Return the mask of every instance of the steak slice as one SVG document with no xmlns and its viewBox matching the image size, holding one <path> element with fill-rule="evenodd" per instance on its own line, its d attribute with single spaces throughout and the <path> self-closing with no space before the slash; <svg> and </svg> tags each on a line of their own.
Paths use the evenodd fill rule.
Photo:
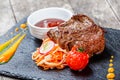
<svg viewBox="0 0 120 80">
<path fill-rule="evenodd" d="M 91 19 L 87 16 L 86 15 L 78 14 L 79 15 L 74 15 L 69 21 L 65 22 L 58 27 L 58 29 L 51 29 L 50 32 L 49 30 L 47 34 L 49 38 L 53 40 L 54 42 L 59 44 L 59 46 L 63 49 L 67 49 L 65 50 L 70 51 L 73 46 L 75 45 L 79 46 L 79 47 L 84 49 L 89 55 L 90 57 L 94 55 L 93 54 L 101 53 L 104 50 L 105 44 L 104 32 L 102 28 L 94 23 L 92 19 Z"/>
</svg>

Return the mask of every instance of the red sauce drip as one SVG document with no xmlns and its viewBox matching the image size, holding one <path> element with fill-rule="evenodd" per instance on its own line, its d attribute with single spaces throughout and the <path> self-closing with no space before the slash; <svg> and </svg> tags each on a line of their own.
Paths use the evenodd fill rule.
<svg viewBox="0 0 120 80">
<path fill-rule="evenodd" d="M 48 18 L 50 19 L 46 19 L 42 20 L 35 24 L 35 26 L 43 28 L 47 27 L 45 28 L 55 27 L 59 25 L 65 21 L 61 19 L 52 18 Z"/>
</svg>

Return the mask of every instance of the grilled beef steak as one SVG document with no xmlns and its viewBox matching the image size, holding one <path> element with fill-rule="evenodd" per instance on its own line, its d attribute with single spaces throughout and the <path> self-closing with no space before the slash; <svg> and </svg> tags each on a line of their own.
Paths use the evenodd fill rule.
<svg viewBox="0 0 120 80">
<path fill-rule="evenodd" d="M 49 30 L 47 34 L 49 38 L 53 40 L 54 42 L 59 44 L 60 47 L 67 50 L 68 51 L 70 51 L 73 46 L 75 45 L 79 46 L 79 47 L 84 49 L 89 55 L 91 57 L 95 52 L 95 54 L 100 53 L 104 50 L 105 44 L 104 32 L 103 29 L 94 23 L 93 20 L 91 20 L 88 16 L 79 14 L 78 15 L 74 15 L 70 20 L 62 24 L 57 28 L 59 29 L 51 29 L 50 32 Z"/>
</svg>

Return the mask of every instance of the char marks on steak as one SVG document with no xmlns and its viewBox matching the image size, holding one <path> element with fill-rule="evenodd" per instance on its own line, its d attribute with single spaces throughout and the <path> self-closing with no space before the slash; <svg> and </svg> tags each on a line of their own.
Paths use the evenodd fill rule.
<svg viewBox="0 0 120 80">
<path fill-rule="evenodd" d="M 84 49 L 89 55 L 90 57 L 95 53 L 100 53 L 104 50 L 105 44 L 104 32 L 102 28 L 95 24 L 92 19 L 91 19 L 87 16 L 86 15 L 78 14 L 79 15 L 74 15 L 69 21 L 65 22 L 58 27 L 58 29 L 51 29 L 50 32 L 49 30 L 47 34 L 49 38 L 53 40 L 54 42 L 59 44 L 60 47 L 67 50 L 68 51 L 70 51 L 73 46 L 75 45 L 79 46 L 79 47 Z"/>
</svg>

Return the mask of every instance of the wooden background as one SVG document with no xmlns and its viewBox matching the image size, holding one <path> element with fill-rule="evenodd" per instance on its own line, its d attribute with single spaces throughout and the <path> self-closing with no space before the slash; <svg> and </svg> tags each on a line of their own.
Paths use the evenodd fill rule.
<svg viewBox="0 0 120 80">
<path fill-rule="evenodd" d="M 120 29 L 120 0 L 0 0 L 0 36 L 4 34 L 6 32 L 13 26 L 23 18 L 33 12 L 39 9 L 47 7 L 63 7 L 68 9 L 72 11 L 76 14 L 80 13 L 85 14 L 92 18 L 96 23 L 103 27 L 118 29 Z M 0 80 L 16 80 L 16 79 L 0 76 Z"/>
</svg>

